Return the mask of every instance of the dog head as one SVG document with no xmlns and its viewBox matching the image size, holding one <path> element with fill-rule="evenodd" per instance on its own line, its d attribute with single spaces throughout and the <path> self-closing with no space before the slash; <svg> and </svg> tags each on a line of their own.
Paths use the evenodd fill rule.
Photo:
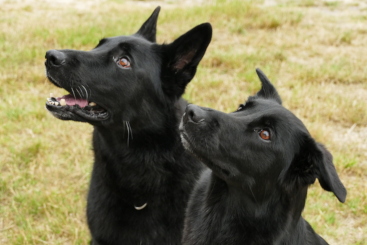
<svg viewBox="0 0 367 245">
<path fill-rule="evenodd" d="M 304 125 L 295 115 L 283 107 L 279 94 L 261 70 L 256 69 L 262 84 L 260 91 L 254 96 L 250 96 L 244 104 L 240 105 L 237 111 L 228 114 L 218 111 L 193 105 L 188 105 L 180 125 L 181 138 L 185 147 L 205 163 L 213 172 L 217 176 L 225 181 L 230 185 L 240 188 L 258 201 L 269 197 L 275 193 L 287 193 L 291 196 L 302 190 L 305 195 L 307 188 L 317 177 L 321 185 L 325 190 L 333 192 L 341 203 L 345 201 L 346 191 L 338 176 L 332 161 L 332 156 L 328 150 L 312 138 Z"/>
<path fill-rule="evenodd" d="M 212 30 L 209 23 L 202 24 L 189 31 L 170 44 L 156 45 L 156 25 L 160 8 L 158 7 L 135 34 L 128 36 L 119 36 L 102 39 L 96 47 L 89 51 L 67 50 L 47 50 L 45 63 L 47 77 L 53 84 L 66 90 L 70 94 L 59 97 L 50 96 L 46 103 L 46 108 L 56 117 L 63 120 L 71 120 L 90 123 L 97 126 L 124 127 L 123 122 L 127 121 L 136 129 L 151 125 L 158 124 L 166 113 L 159 111 L 166 110 L 173 110 L 167 105 L 173 105 L 184 92 L 186 85 L 191 81 L 211 39 Z M 155 113 L 150 113 L 155 106 Z"/>
</svg>

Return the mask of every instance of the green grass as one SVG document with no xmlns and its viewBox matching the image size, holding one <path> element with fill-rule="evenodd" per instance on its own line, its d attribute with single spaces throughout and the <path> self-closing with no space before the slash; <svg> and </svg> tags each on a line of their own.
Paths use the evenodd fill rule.
<svg viewBox="0 0 367 245">
<path fill-rule="evenodd" d="M 334 156 L 334 163 L 343 182 L 348 190 L 347 202 L 341 205 L 332 194 L 323 190 L 317 183 L 310 188 L 304 215 L 314 228 L 331 244 L 367 244 L 367 154 L 367 57 L 365 24 L 367 13 L 359 0 L 344 3 L 340 1 L 299 1 L 277 0 L 275 5 L 266 5 L 264 1 L 228 1 L 220 0 L 202 4 L 186 4 L 182 8 L 174 1 L 161 1 L 162 8 L 158 22 L 158 43 L 170 42 L 193 27 L 204 22 L 210 22 L 213 27 L 213 39 L 194 79 L 187 88 L 185 96 L 190 102 L 228 112 L 233 110 L 261 87 L 254 69 L 259 66 L 275 84 L 286 106 L 302 119 L 314 137 L 329 148 Z M 60 121 L 52 117 L 44 108 L 44 103 L 50 92 L 64 94 L 63 90 L 56 88 L 47 81 L 44 74 L 44 56 L 47 49 L 69 49 L 90 50 L 104 37 L 135 33 L 157 5 L 148 1 L 127 2 L 115 1 L 95 2 L 84 0 L 74 4 L 62 4 L 35 2 L 19 3 L 5 0 L 0 6 L 0 192 L 0 244 L 85 244 L 90 240 L 85 220 L 85 198 L 92 165 L 91 137 L 92 127 L 86 124 Z"/>
</svg>

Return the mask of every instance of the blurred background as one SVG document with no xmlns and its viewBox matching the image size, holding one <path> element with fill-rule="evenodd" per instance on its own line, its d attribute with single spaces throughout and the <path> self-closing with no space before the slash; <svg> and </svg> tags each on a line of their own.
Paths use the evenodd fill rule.
<svg viewBox="0 0 367 245">
<path fill-rule="evenodd" d="M 90 50 L 104 37 L 133 34 L 150 15 L 157 5 L 162 7 L 158 23 L 157 43 L 168 43 L 200 23 L 209 22 L 213 25 L 213 39 L 198 69 L 197 75 L 188 86 L 184 97 L 192 103 L 228 112 L 233 111 L 261 87 L 254 69 L 260 67 L 275 85 L 283 100 L 284 106 L 296 114 L 305 124 L 315 139 L 327 146 L 334 156 L 334 163 L 341 178 L 348 191 L 346 203 L 342 204 L 330 193 L 325 191 L 316 183 L 311 186 L 303 215 L 320 235 L 331 244 L 367 244 L 367 45 L 367 3 L 362 0 L 329 1 L 315 0 L 296 1 L 284 0 L 216 0 L 209 1 L 199 0 L 123 1 L 114 0 L 48 1 L 27 0 L 23 1 L 0 0 L 0 232 L 0 244 L 85 244 L 90 240 L 85 218 L 86 194 L 93 161 L 91 146 L 92 125 L 61 121 L 51 116 L 45 109 L 45 102 L 50 93 L 65 94 L 63 90 L 57 88 L 47 81 L 44 70 L 45 52 L 50 49 L 67 49 Z"/>
</svg>

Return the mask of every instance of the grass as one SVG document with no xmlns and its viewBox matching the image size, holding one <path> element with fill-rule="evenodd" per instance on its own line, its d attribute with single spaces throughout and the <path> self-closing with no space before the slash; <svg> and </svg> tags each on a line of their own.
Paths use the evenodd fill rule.
<svg viewBox="0 0 367 245">
<path fill-rule="evenodd" d="M 328 147 L 334 156 L 334 163 L 343 182 L 348 190 L 347 202 L 341 205 L 332 194 L 322 190 L 318 183 L 310 188 L 304 216 L 318 232 L 331 244 L 367 244 L 367 238 L 367 128 L 367 59 L 365 21 L 367 17 L 367 9 L 363 8 L 362 1 L 289 1 L 285 0 L 267 1 L 230 1 L 218 0 L 203 4 L 189 4 L 179 5 L 174 1 L 161 1 L 162 8 L 158 24 L 158 43 L 169 42 L 196 25 L 205 22 L 210 22 L 214 29 L 212 41 L 193 81 L 189 84 L 185 96 L 190 102 L 228 112 L 232 111 L 250 95 L 257 91 L 260 85 L 254 69 L 259 66 L 275 84 L 286 106 L 302 119 L 314 137 Z M 45 2 L 28 1 L 24 4 L 4 0 L 0 6 L 0 131 L 0 244 L 85 244 L 90 240 L 85 220 L 85 198 L 92 165 L 91 138 L 92 127 L 86 124 L 60 121 L 49 115 L 44 108 L 45 99 L 50 92 L 64 94 L 62 90 L 56 88 L 47 81 L 44 74 L 44 55 L 47 50 L 68 48 L 86 50 L 93 48 L 102 37 L 135 33 L 157 4 L 148 2 L 92 1 L 83 0 L 78 3 L 61 4 Z"/>
</svg>

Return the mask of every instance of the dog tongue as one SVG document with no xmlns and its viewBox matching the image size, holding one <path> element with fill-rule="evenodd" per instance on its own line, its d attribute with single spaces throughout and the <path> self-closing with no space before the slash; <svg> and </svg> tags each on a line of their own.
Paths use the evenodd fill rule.
<svg viewBox="0 0 367 245">
<path fill-rule="evenodd" d="M 88 105 L 88 101 L 84 99 L 76 98 L 70 94 L 60 97 L 58 97 L 57 100 L 60 101 L 61 99 L 65 99 L 66 104 L 70 106 L 78 104 L 76 105 L 78 105 L 82 108 Z"/>
</svg>

